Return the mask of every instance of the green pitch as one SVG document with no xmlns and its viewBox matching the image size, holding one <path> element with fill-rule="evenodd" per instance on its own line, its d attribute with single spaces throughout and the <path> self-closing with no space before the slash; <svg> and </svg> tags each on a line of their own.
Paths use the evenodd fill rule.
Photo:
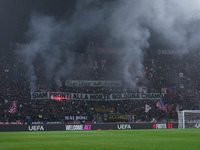
<svg viewBox="0 0 200 150">
<path fill-rule="evenodd" d="M 60 131 L 36 132 L 0 132 L 0 150 L 73 150 L 71 149 L 78 150 L 121 150 L 125 149 L 144 150 L 200 150 L 200 129 L 172 129 L 170 130 L 120 130 L 82 131 Z"/>
</svg>

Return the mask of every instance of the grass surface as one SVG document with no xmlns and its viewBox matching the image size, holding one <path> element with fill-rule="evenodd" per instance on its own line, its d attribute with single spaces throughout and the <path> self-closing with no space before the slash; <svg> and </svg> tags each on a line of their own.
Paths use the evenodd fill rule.
<svg viewBox="0 0 200 150">
<path fill-rule="evenodd" d="M 46 131 L 38 132 L 0 132 L 0 150 L 65 150 L 63 149 L 70 150 L 90 150 L 88 149 L 97 150 L 121 150 L 123 149 L 146 150 L 195 150 L 200 149 L 200 129 L 171 129 L 169 130 L 117 130 L 85 131 L 52 131 L 44 132 Z"/>
</svg>

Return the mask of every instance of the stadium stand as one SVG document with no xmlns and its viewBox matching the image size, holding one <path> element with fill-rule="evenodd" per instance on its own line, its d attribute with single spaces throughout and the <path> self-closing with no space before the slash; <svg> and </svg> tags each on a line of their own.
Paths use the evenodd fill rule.
<svg viewBox="0 0 200 150">
<path fill-rule="evenodd" d="M 0 56 L 0 118 L 0 122 L 12 122 L 16 121 L 27 122 L 37 122 L 44 121 L 69 123 L 82 120 L 66 119 L 69 116 L 88 116 L 83 120 L 90 122 L 93 120 L 101 122 L 123 121 L 136 122 L 160 122 L 167 119 L 170 121 L 177 121 L 177 111 L 182 110 L 194 110 L 200 108 L 199 93 L 200 87 L 199 74 L 200 76 L 199 64 L 200 58 L 198 54 L 179 55 L 177 52 L 164 50 L 147 50 L 143 63 L 144 69 L 144 78 L 140 77 L 137 78 L 137 84 L 138 88 L 134 89 L 127 86 L 125 80 L 122 80 L 121 72 L 117 70 L 114 62 L 116 61 L 120 54 L 100 52 L 93 53 L 93 61 L 89 60 L 89 53 L 75 53 L 75 62 L 76 68 L 63 82 L 61 86 L 57 86 L 53 81 L 49 85 L 43 81 L 44 77 L 39 71 L 43 68 L 38 67 L 37 74 L 38 79 L 37 83 L 37 87 L 34 91 L 48 91 L 75 93 L 91 93 L 98 94 L 121 93 L 127 93 L 131 92 L 136 93 L 164 93 L 163 101 L 167 107 L 167 111 L 161 108 L 158 102 L 159 99 L 153 100 L 146 99 L 138 100 L 132 100 L 128 99 L 112 101 L 102 100 L 95 101 L 75 100 L 68 100 L 58 101 L 50 99 L 32 99 L 30 94 L 33 89 L 30 88 L 26 73 L 26 68 L 24 65 L 23 58 L 16 57 L 15 53 L 16 49 L 3 49 L 5 53 Z M 121 87 L 67 87 L 64 83 L 65 80 L 120 80 L 122 83 Z M 113 119 L 108 117 L 111 115 L 124 115 L 121 121 L 117 116 Z M 145 112 L 146 105 L 151 107 Z M 16 101 L 16 107 L 12 105 L 13 101 Z M 40 60 L 35 62 L 39 67 Z M 10 111 L 12 107 L 12 112 Z"/>
</svg>

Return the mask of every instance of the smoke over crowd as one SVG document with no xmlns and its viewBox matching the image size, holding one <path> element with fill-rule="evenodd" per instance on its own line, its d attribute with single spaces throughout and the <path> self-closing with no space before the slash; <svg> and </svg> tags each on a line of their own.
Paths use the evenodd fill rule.
<svg viewBox="0 0 200 150">
<path fill-rule="evenodd" d="M 74 57 L 72 47 L 82 41 L 89 37 L 95 38 L 102 37 L 101 40 L 104 45 L 108 45 L 111 43 L 116 47 L 113 43 L 122 45 L 120 51 L 124 55 L 116 63 L 123 71 L 123 77 L 129 79 L 128 83 L 135 87 L 135 77 L 143 75 L 143 57 L 146 49 L 150 47 L 157 47 L 150 42 L 161 44 L 168 48 L 183 50 L 183 52 L 190 52 L 193 50 L 198 50 L 200 38 L 200 28 L 198 28 L 200 24 L 200 0 L 150 0 L 113 0 L 107 1 L 95 0 L 97 1 L 89 0 L 76 0 L 76 6 L 68 18 L 57 19 L 53 16 L 49 16 L 42 14 L 39 12 L 33 12 L 30 17 L 29 28 L 25 36 L 28 38 L 28 45 L 20 54 L 25 60 L 25 64 L 27 68 L 27 74 L 30 80 L 31 85 L 33 88 L 37 80 L 36 72 L 39 71 L 44 75 L 44 80 L 47 82 L 53 79 L 57 84 L 61 84 L 60 79 L 70 74 L 73 69 L 73 59 Z M 41 66 L 39 70 L 35 67 L 34 63 L 35 59 L 41 59 Z"/>
</svg>

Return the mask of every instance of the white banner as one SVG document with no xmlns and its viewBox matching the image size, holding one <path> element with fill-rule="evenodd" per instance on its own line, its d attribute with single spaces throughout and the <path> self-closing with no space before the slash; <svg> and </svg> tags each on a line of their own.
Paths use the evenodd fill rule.
<svg viewBox="0 0 200 150">
<path fill-rule="evenodd" d="M 96 94 L 78 93 L 73 93 L 55 92 L 31 92 L 31 98 L 34 99 L 52 99 L 56 98 L 72 100 L 135 100 L 150 99 L 154 100 L 156 99 L 160 99 L 164 97 L 164 94 L 160 93 L 121 93 L 103 94 Z"/>
<path fill-rule="evenodd" d="M 65 120 L 67 121 L 71 120 L 76 121 L 84 120 L 88 120 L 88 116 L 65 116 Z"/>
<path fill-rule="evenodd" d="M 65 82 L 65 86 L 70 87 L 120 87 L 121 85 L 121 81 L 113 81 L 97 80 L 66 80 Z"/>
</svg>

